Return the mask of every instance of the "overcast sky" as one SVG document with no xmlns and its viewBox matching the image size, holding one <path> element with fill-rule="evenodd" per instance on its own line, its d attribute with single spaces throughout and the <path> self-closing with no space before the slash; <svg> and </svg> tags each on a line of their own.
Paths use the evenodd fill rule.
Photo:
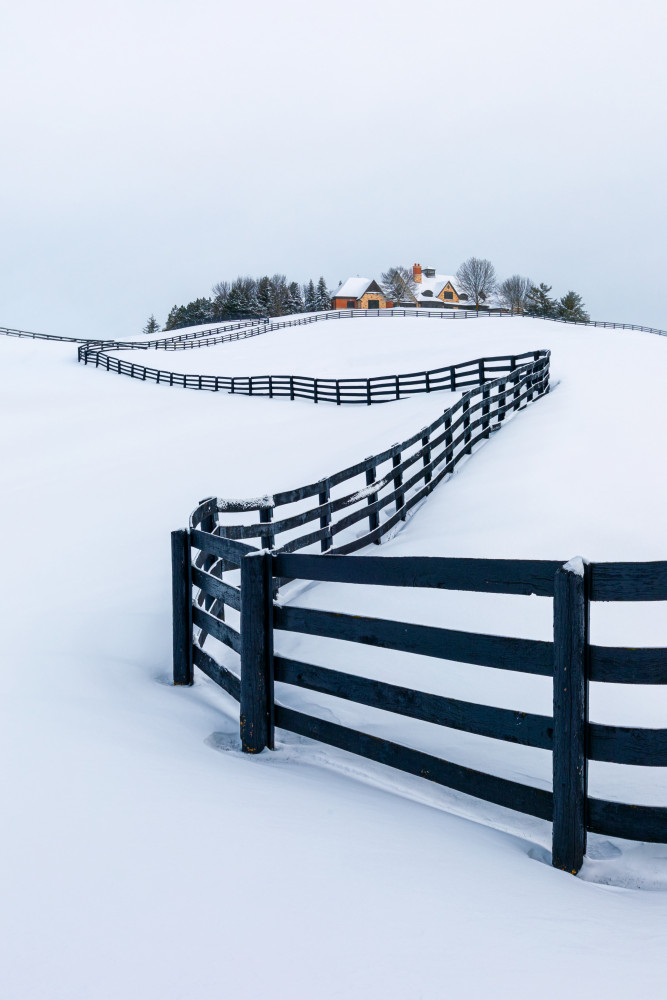
<svg viewBox="0 0 667 1000">
<path fill-rule="evenodd" d="M 416 261 L 450 273 L 470 254 L 491 258 L 501 278 L 515 271 L 549 283 L 559 295 L 573 288 L 581 293 L 593 317 L 667 327 L 663 245 L 667 220 L 665 185 L 666 8 L 662 0 L 538 3 L 521 0 L 304 2 L 201 0 L 27 0 L 4 2 L 0 19 L 0 74 L 2 211 L 0 250 L 0 324 L 57 333 L 126 336 L 139 331 L 151 312 L 163 323 L 171 306 L 209 293 L 213 282 L 238 275 L 283 272 L 296 281 L 324 275 L 331 287 L 351 274 L 375 277 L 389 265 Z"/>
</svg>

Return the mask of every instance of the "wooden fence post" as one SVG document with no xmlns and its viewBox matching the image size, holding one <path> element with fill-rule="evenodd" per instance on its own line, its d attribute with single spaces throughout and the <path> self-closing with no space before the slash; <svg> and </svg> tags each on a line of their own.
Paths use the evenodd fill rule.
<svg viewBox="0 0 667 1000">
<path fill-rule="evenodd" d="M 379 527 L 379 515 L 377 510 L 369 513 L 369 531 L 371 532 Z M 366 485 L 369 486 L 375 482 L 376 472 L 376 468 L 373 465 L 366 470 Z M 368 505 L 372 505 L 377 501 L 378 497 L 377 493 L 370 493 L 367 500 Z M 380 540 L 376 539 L 374 544 L 380 544 Z"/>
<path fill-rule="evenodd" d="M 193 681 L 192 638 L 192 597 L 191 568 L 190 535 L 186 529 L 171 531 L 173 642 L 173 681 L 175 685 L 191 685 Z"/>
<path fill-rule="evenodd" d="M 241 655 L 240 728 L 243 753 L 258 753 L 267 747 L 272 750 L 274 746 L 273 700 L 273 611 L 271 557 L 268 552 L 255 552 L 243 557 L 241 564 Z"/>
<path fill-rule="evenodd" d="M 490 435 L 489 427 L 490 421 L 489 415 L 490 407 L 490 387 L 485 383 L 483 386 L 482 395 L 483 400 L 481 414 L 482 412 L 482 420 L 481 425 L 484 438 L 488 439 Z"/>
<path fill-rule="evenodd" d="M 587 769 L 586 738 L 588 719 L 588 672 L 587 667 L 589 632 L 589 569 L 581 558 L 575 558 L 556 571 L 554 590 L 553 771 L 553 803 L 552 866 L 576 874 L 581 867 L 586 848 Z"/>
<path fill-rule="evenodd" d="M 329 482 L 325 480 L 323 489 L 318 496 L 319 505 L 328 504 L 330 497 L 330 489 Z M 325 553 L 331 546 L 331 533 L 329 531 L 321 540 L 321 551 Z M 331 522 L 331 516 L 330 512 L 326 512 L 320 519 L 320 528 L 324 529 L 328 528 Z"/>
<path fill-rule="evenodd" d="M 471 439 L 470 422 L 469 407 L 470 409 L 470 399 L 467 393 L 463 401 L 462 409 L 463 417 L 464 443 L 464 454 L 471 454 L 472 449 L 469 443 Z"/>
<path fill-rule="evenodd" d="M 513 396 L 513 410 L 515 411 L 520 408 L 520 394 L 521 390 L 520 385 L 521 377 L 519 374 L 515 374 L 516 368 L 517 370 L 516 358 L 511 358 L 511 365 L 513 376 L 512 380 L 514 385 Z"/>
<path fill-rule="evenodd" d="M 395 492 L 396 511 L 403 507 L 404 501 L 404 495 L 402 489 L 403 479 L 402 472 L 398 471 L 393 476 L 393 480 Z M 401 451 L 392 457 L 392 468 L 395 470 L 401 465 L 402 459 Z M 406 521 L 406 515 L 404 511 L 400 518 Z"/>
<path fill-rule="evenodd" d="M 259 513 L 260 524 L 271 524 L 273 517 L 273 507 L 261 507 Z M 262 548 L 271 549 L 274 547 L 274 533 L 272 529 L 267 529 L 267 533 L 261 535 L 261 542 Z"/>
<path fill-rule="evenodd" d="M 451 464 L 453 457 L 453 450 L 452 446 L 453 440 L 451 411 L 447 410 L 445 413 L 444 423 L 445 431 L 445 442 L 446 448 L 445 457 L 446 467 Z"/>
<path fill-rule="evenodd" d="M 431 470 L 429 467 L 431 459 L 430 437 L 430 433 L 428 430 L 425 435 L 422 436 L 422 445 L 425 449 L 423 457 L 423 463 L 425 471 L 424 474 L 424 480 L 425 484 L 430 483 L 432 476 Z"/>
</svg>

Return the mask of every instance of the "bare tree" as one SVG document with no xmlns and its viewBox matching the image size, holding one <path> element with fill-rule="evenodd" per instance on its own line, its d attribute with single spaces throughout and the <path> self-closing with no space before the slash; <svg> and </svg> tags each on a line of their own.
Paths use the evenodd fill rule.
<svg viewBox="0 0 667 1000">
<path fill-rule="evenodd" d="M 460 265 L 456 275 L 458 286 L 474 303 L 476 310 L 479 306 L 496 287 L 496 276 L 494 267 L 489 260 L 471 257 Z"/>
<path fill-rule="evenodd" d="M 395 266 L 382 273 L 381 278 L 381 284 L 384 292 L 387 298 L 395 302 L 407 299 L 413 300 L 416 284 L 412 268 L 408 268 L 401 266 Z"/>
<path fill-rule="evenodd" d="M 527 305 L 527 299 L 532 287 L 532 281 L 527 277 L 516 274 L 507 278 L 499 285 L 498 290 L 503 301 L 512 312 L 523 313 Z"/>
</svg>

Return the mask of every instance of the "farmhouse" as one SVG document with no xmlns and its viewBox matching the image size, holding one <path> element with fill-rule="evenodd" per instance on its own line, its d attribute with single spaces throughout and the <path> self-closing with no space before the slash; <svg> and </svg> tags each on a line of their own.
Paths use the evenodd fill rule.
<svg viewBox="0 0 667 1000">
<path fill-rule="evenodd" d="M 373 279 L 362 277 L 355 277 L 345 280 L 334 293 L 332 299 L 332 309 L 376 309 L 385 308 L 393 304 L 388 302 L 377 282 Z"/>
<path fill-rule="evenodd" d="M 473 303 L 461 288 L 455 275 L 436 274 L 435 268 L 423 267 L 416 262 L 412 269 L 415 286 L 411 289 L 406 288 L 400 299 L 394 301 L 387 299 L 376 280 L 363 277 L 347 278 L 332 295 L 332 309 L 380 309 L 396 307 L 406 308 L 447 309 L 474 309 Z M 492 294 L 479 306 L 480 310 L 501 309 L 502 303 L 496 294 Z"/>
<path fill-rule="evenodd" d="M 415 299 L 411 304 L 426 308 L 458 308 L 460 302 L 464 306 L 469 305 L 467 297 L 458 286 L 455 277 L 451 275 L 436 274 L 435 268 L 423 267 L 415 262 L 413 266 L 413 275 L 415 283 L 415 289 L 409 294 Z"/>
</svg>

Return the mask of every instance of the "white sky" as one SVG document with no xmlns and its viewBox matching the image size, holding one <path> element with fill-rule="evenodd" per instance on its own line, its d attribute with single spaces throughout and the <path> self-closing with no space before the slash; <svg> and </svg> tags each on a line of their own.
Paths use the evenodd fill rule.
<svg viewBox="0 0 667 1000">
<path fill-rule="evenodd" d="M 39 0 L 5 1 L 0 14 L 1 215 L 0 220 L 0 324 L 53 332 L 120 334 L 138 333 L 151 311 L 163 322 L 171 306 L 205 294 L 219 279 L 281 271 L 298 281 L 324 274 L 331 286 L 351 274 L 376 276 L 390 264 L 420 262 L 450 273 L 470 254 L 492 258 L 501 277 L 517 271 L 554 285 L 554 292 L 580 291 L 594 317 L 667 327 L 662 263 L 665 205 L 665 5 L 657 0 L 536 3 L 526 0 L 400 3 L 395 0 L 344 0 L 334 3 L 203 0 L 61 0 L 57 5 Z"/>
</svg>

